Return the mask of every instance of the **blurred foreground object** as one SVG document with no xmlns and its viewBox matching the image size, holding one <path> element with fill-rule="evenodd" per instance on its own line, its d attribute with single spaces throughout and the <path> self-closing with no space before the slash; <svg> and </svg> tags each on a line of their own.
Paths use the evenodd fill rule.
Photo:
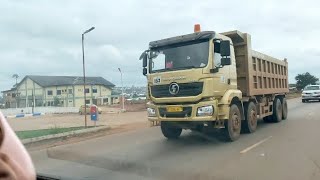
<svg viewBox="0 0 320 180">
<path fill-rule="evenodd" d="M 0 169 L 0 179 L 9 179 L 28 180 L 35 179 L 35 170 L 33 164 L 29 155 L 24 147 L 7 122 L 7 121 L 1 112 L 0 113 Z"/>
</svg>

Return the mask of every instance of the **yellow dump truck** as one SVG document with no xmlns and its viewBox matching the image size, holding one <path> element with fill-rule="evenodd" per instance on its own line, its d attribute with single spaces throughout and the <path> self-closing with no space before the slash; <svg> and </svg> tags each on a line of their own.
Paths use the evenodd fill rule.
<svg viewBox="0 0 320 180">
<path fill-rule="evenodd" d="M 251 38 L 249 34 L 236 31 L 217 33 L 213 31 L 200 31 L 200 25 L 195 25 L 195 33 L 149 42 L 149 49 L 143 52 L 140 58 L 143 62 L 143 73 L 147 78 L 148 85 L 147 104 L 148 120 L 155 124 L 160 124 L 163 135 L 170 139 L 179 137 L 183 129 L 200 130 L 204 128 L 217 128 L 226 140 L 233 141 L 237 140 L 242 132 L 247 133 L 255 133 L 258 118 L 270 122 L 279 122 L 286 119 L 288 113 L 286 97 L 288 91 L 288 64 L 286 59 L 280 60 L 251 49 Z"/>
</svg>

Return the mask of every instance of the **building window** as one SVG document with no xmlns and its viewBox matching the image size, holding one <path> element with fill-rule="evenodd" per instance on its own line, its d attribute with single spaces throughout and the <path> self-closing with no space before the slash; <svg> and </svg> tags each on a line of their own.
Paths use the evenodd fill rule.
<svg viewBox="0 0 320 180">
<path fill-rule="evenodd" d="M 86 88 L 85 91 L 85 93 L 90 93 L 90 92 L 89 88 Z"/>
<path fill-rule="evenodd" d="M 53 95 L 53 91 L 52 90 L 48 90 L 47 93 L 47 95 L 50 95 L 48 96 Z"/>
<path fill-rule="evenodd" d="M 97 93 L 97 89 L 92 89 L 92 93 Z"/>
<path fill-rule="evenodd" d="M 87 104 L 90 104 L 90 100 L 85 100 L 86 105 Z"/>
<path fill-rule="evenodd" d="M 57 95 L 61 95 L 61 90 L 57 90 Z"/>
<path fill-rule="evenodd" d="M 72 94 L 72 89 L 68 89 L 68 94 Z"/>
</svg>

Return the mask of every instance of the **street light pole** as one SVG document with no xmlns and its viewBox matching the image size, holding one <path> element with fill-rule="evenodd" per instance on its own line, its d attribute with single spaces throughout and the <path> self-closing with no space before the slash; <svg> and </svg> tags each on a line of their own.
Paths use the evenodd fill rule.
<svg viewBox="0 0 320 180">
<path fill-rule="evenodd" d="M 85 122 L 85 129 L 87 126 L 87 119 L 86 104 L 86 83 L 85 76 L 86 78 L 85 73 L 85 62 L 84 47 L 84 36 L 87 32 L 88 33 L 94 29 L 96 27 L 91 27 L 91 28 L 85 31 L 82 35 L 82 46 L 83 62 L 83 81 L 84 85 L 83 83 L 84 92 L 83 90 L 84 94 L 84 106 Z M 82 108 L 81 109 L 82 111 Z"/>
<path fill-rule="evenodd" d="M 118 69 L 121 75 L 121 83 L 122 89 L 121 87 L 122 95 L 122 111 L 126 110 L 124 108 L 124 97 L 123 86 L 122 73 L 121 69 L 119 67 Z"/>
</svg>

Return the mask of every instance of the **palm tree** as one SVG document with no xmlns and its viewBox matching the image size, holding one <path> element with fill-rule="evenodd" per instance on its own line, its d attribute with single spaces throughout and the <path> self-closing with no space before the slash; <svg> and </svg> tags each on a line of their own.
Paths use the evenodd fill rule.
<svg viewBox="0 0 320 180">
<path fill-rule="evenodd" d="M 16 84 L 14 85 L 17 85 L 17 80 L 19 77 L 19 75 L 17 74 L 13 74 L 12 77 L 13 78 L 17 79 L 16 80 Z"/>
</svg>

